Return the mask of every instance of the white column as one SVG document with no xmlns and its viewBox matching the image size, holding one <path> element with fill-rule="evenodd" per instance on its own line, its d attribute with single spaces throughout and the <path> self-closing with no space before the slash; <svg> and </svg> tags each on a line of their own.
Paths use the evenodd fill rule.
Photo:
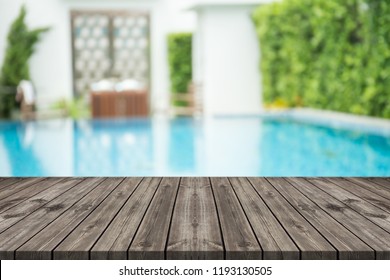
<svg viewBox="0 0 390 280">
<path fill-rule="evenodd" d="M 214 115 L 251 114 L 259 113 L 261 109 L 261 77 L 259 69 L 260 59 L 259 46 L 254 25 L 251 18 L 251 13 L 256 6 L 255 4 L 203 4 L 195 6 L 193 10 L 197 12 L 198 18 L 194 48 L 194 79 L 199 80 L 203 86 L 203 101 L 206 114 Z"/>
</svg>

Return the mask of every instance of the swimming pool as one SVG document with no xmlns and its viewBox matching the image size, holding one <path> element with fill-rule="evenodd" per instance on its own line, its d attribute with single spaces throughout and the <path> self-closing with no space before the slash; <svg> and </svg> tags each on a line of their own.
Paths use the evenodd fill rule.
<svg viewBox="0 0 390 280">
<path fill-rule="evenodd" d="M 298 122 L 286 119 L 265 119 L 260 117 L 222 118 L 208 119 L 179 118 L 83 121 L 59 120 L 22 123 L 18 122 L 0 122 L 0 176 L 196 176 L 390 176 L 390 137 L 371 134 L 358 129 L 346 130 Z"/>
</svg>

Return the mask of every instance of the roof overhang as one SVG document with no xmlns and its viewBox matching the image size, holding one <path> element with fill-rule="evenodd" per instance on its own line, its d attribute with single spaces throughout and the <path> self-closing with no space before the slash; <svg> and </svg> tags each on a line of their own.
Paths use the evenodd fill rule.
<svg viewBox="0 0 390 280">
<path fill-rule="evenodd" d="M 230 8 L 244 7 L 253 6 L 253 7 L 264 4 L 268 4 L 273 2 L 277 2 L 279 0 L 266 0 L 238 1 L 240 0 L 232 1 L 217 1 L 213 0 L 215 1 L 199 1 L 196 3 L 194 3 L 186 8 L 185 10 L 192 11 L 196 11 L 194 12 L 204 9 L 212 8 L 225 7 L 232 7 Z"/>
</svg>

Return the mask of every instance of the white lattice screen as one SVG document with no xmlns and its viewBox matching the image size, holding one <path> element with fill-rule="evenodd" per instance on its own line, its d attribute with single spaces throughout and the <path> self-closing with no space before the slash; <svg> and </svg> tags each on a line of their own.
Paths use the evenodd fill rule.
<svg viewBox="0 0 390 280">
<path fill-rule="evenodd" d="M 76 94 L 82 94 L 88 91 L 91 83 L 98 81 L 104 78 L 116 78 L 120 80 L 131 78 L 138 80 L 147 87 L 149 83 L 149 15 L 146 13 L 135 12 L 79 11 L 74 11 L 71 18 L 72 26 L 73 71 L 74 89 Z"/>
</svg>

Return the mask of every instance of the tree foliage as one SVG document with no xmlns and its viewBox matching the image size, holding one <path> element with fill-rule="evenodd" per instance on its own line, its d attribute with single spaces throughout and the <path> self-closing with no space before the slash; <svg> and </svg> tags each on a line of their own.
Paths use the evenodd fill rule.
<svg viewBox="0 0 390 280">
<path fill-rule="evenodd" d="M 171 89 L 171 93 L 183 93 L 187 92 L 188 85 L 192 78 L 192 33 L 175 33 L 168 35 L 168 56 L 170 73 Z"/>
<path fill-rule="evenodd" d="M 281 102 L 290 106 L 304 106 L 390 118 L 390 0 L 285 0 L 273 4 L 262 6 L 256 9 L 253 16 L 260 42 L 262 55 L 261 68 L 263 75 L 264 98 L 266 103 Z"/>
<path fill-rule="evenodd" d="M 30 30 L 25 22 L 26 12 L 25 6 L 22 6 L 18 15 L 11 25 L 9 31 L 7 39 L 7 45 L 4 59 L 0 74 L 0 86 L 8 90 L 5 94 L 1 94 L 0 105 L 0 115 L 7 117 L 15 106 L 15 92 L 9 92 L 9 89 L 15 88 L 21 80 L 30 80 L 29 63 L 28 63 L 31 56 L 34 52 L 34 47 L 39 40 L 42 33 L 48 31 L 49 28 L 38 28 Z"/>
</svg>

